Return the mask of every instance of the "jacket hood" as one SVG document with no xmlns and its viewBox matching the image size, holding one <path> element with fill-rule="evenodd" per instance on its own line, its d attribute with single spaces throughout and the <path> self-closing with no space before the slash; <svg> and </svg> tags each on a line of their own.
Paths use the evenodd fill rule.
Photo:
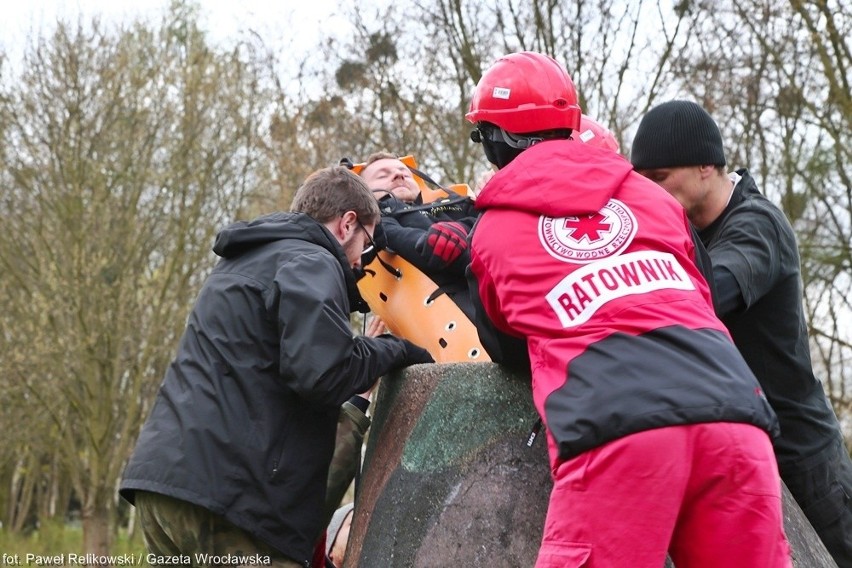
<svg viewBox="0 0 852 568">
<path fill-rule="evenodd" d="M 339 244 L 325 227 L 309 216 L 303 213 L 278 212 L 262 216 L 250 221 L 238 221 L 222 230 L 218 233 L 212 250 L 220 257 L 229 258 L 236 257 L 248 250 L 276 241 L 286 239 L 298 239 L 314 243 L 324 247 L 337 256 L 345 256 Z"/>
<path fill-rule="evenodd" d="M 594 147 L 572 140 L 552 140 L 539 143 L 524 151 L 490 179 L 476 199 L 477 209 L 506 208 L 554 217 L 572 216 L 597 212 L 605 205 L 632 171 L 632 167 L 628 161 L 613 151 Z"/>
<path fill-rule="evenodd" d="M 351 310 L 366 313 L 369 309 L 358 290 L 354 272 L 341 245 L 327 228 L 306 213 L 278 212 L 259 217 L 251 221 L 240 221 L 232 224 L 218 233 L 212 250 L 219 256 L 225 258 L 234 258 L 252 249 L 280 240 L 300 240 L 312 243 L 328 250 L 339 262 L 343 271 Z"/>
</svg>

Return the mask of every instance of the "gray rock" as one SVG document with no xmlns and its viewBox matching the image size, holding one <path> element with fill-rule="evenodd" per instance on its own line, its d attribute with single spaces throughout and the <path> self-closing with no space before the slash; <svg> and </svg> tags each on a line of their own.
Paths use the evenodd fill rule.
<svg viewBox="0 0 852 568">
<path fill-rule="evenodd" d="M 444 568 L 452 566 L 529 567 L 535 564 L 551 486 L 546 447 L 543 437 L 530 447 L 525 443 L 538 417 L 530 401 L 529 378 L 512 374 L 500 366 L 489 363 L 417 365 L 384 379 L 375 405 L 372 429 L 367 444 L 364 472 L 361 476 L 345 568 L 393 567 Z M 797 505 L 784 487 L 785 526 L 797 568 L 837 567 Z"/>
</svg>

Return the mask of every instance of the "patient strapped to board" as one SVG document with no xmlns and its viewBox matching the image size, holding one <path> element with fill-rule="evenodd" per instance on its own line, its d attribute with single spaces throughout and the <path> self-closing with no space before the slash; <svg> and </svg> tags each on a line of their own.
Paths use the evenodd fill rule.
<svg viewBox="0 0 852 568">
<path fill-rule="evenodd" d="M 358 282 L 360 293 L 372 311 L 383 320 L 391 332 L 427 349 L 437 362 L 489 362 L 490 358 L 481 345 L 476 329 L 467 313 L 471 311 L 461 262 L 453 266 L 454 273 L 444 272 L 426 263 L 413 247 L 406 247 L 398 240 L 400 251 L 394 250 L 394 231 L 404 232 L 406 223 L 399 215 L 415 215 L 432 216 L 432 212 L 462 207 L 473 212 L 468 185 L 458 184 L 445 188 L 428 186 L 411 155 L 398 159 L 410 168 L 420 189 L 420 198 L 409 206 L 399 207 L 399 201 L 390 196 L 377 195 L 383 214 L 383 227 L 388 235 L 388 249 L 378 251 L 377 257 L 364 267 L 365 274 Z M 360 174 L 365 164 L 350 164 L 352 171 Z"/>
</svg>

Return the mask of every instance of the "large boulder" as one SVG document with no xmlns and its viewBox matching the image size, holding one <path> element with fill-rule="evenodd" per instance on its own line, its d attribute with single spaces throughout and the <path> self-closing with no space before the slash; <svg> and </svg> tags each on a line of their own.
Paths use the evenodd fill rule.
<svg viewBox="0 0 852 568">
<path fill-rule="evenodd" d="M 490 363 L 416 365 L 383 379 L 369 436 L 345 564 L 346 568 L 402 567 L 445 568 L 449 566 L 530 567 L 535 564 L 551 486 L 546 447 L 543 436 L 530 447 L 526 443 L 537 418 L 529 392 L 529 377 L 512 374 L 503 367 Z M 804 568 L 836 567 L 805 517 L 784 488 L 785 526 L 794 554 L 794 566 Z"/>
</svg>

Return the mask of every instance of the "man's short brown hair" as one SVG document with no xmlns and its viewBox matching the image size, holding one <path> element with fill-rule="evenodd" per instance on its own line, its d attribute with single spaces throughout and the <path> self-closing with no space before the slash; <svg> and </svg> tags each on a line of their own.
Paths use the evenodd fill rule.
<svg viewBox="0 0 852 568">
<path fill-rule="evenodd" d="M 290 210 L 307 214 L 321 223 L 325 223 L 350 211 L 354 211 L 360 223 L 367 225 L 378 223 L 380 219 L 380 212 L 376 200 L 361 178 L 344 167 L 336 166 L 319 170 L 311 174 L 298 189 L 294 197 Z"/>
<path fill-rule="evenodd" d="M 391 159 L 398 160 L 401 158 L 399 156 L 390 152 L 382 150 L 382 151 L 374 152 L 368 156 L 360 172 L 362 172 L 373 163 L 379 160 L 386 159 Z"/>
</svg>

